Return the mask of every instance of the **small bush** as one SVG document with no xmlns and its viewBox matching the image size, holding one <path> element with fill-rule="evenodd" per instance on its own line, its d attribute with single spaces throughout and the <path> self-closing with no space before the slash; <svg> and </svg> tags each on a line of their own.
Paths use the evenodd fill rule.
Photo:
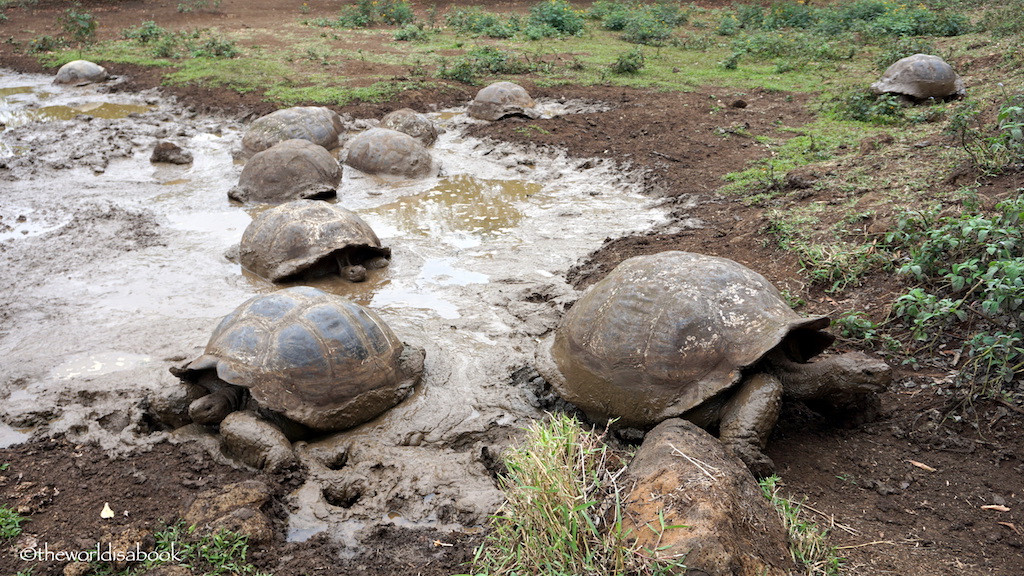
<svg viewBox="0 0 1024 576">
<path fill-rule="evenodd" d="M 411 6 L 407 0 L 357 0 L 356 4 L 345 7 L 334 25 L 345 28 L 355 28 L 375 26 L 379 24 L 402 25 L 411 23 L 415 17 Z"/>
<path fill-rule="evenodd" d="M 134 40 L 140 43 L 145 44 L 155 41 L 167 34 L 166 30 L 159 26 L 153 21 L 146 21 L 134 28 L 128 28 L 122 31 L 122 38 L 129 40 Z"/>
<path fill-rule="evenodd" d="M 854 90 L 841 96 L 834 101 L 832 110 L 835 117 L 842 120 L 850 120 L 885 125 L 903 122 L 905 118 L 904 109 L 898 96 L 894 94 L 885 94 L 877 95 L 865 90 Z"/>
<path fill-rule="evenodd" d="M 45 35 L 30 40 L 27 47 L 28 53 L 40 53 L 53 52 L 67 47 L 67 41 L 62 38 Z"/>
<path fill-rule="evenodd" d="M 193 57 L 224 58 L 233 58 L 238 56 L 240 52 L 233 41 L 219 38 L 209 38 L 191 50 Z"/>
<path fill-rule="evenodd" d="M 547 28 L 555 31 L 557 35 L 573 36 L 581 34 L 584 29 L 584 20 L 580 12 L 576 11 L 566 0 L 546 0 L 531 7 L 528 21 L 529 25 L 536 26 L 542 29 Z"/>
<path fill-rule="evenodd" d="M 407 24 L 394 33 L 394 39 L 397 41 L 417 41 L 421 42 L 429 40 L 430 36 L 430 32 L 421 24 Z"/>
<path fill-rule="evenodd" d="M 612 71 L 617 74 L 637 74 L 645 65 L 645 56 L 643 52 L 639 47 L 619 55 L 611 67 Z"/>
<path fill-rule="evenodd" d="M 446 24 L 460 34 L 483 36 L 494 38 L 510 38 L 520 31 L 521 27 L 518 17 L 510 16 L 507 20 L 503 20 L 501 16 L 493 13 L 485 12 L 478 8 L 456 8 L 446 16 Z"/>
<path fill-rule="evenodd" d="M 98 25 L 96 18 L 90 12 L 79 11 L 79 7 L 77 4 L 73 7 L 65 10 L 58 20 L 64 32 L 68 34 L 80 45 L 86 44 L 90 44 L 95 40 L 95 36 Z"/>
<path fill-rule="evenodd" d="M 184 0 L 177 5 L 177 11 L 181 13 L 189 13 L 201 10 L 218 11 L 221 5 L 221 0 Z"/>
<path fill-rule="evenodd" d="M 440 78 L 458 81 L 468 84 L 474 84 L 478 75 L 489 74 L 493 75 L 502 74 L 517 74 L 529 71 L 529 66 L 508 52 L 503 51 L 489 46 L 472 49 L 461 56 L 449 60 L 443 59 L 436 74 Z"/>
</svg>

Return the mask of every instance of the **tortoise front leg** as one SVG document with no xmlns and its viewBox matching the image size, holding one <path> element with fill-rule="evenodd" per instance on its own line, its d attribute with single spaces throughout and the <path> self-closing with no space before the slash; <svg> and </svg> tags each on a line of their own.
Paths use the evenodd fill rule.
<svg viewBox="0 0 1024 576">
<path fill-rule="evenodd" d="M 780 412 L 783 389 L 781 382 L 771 374 L 759 373 L 742 383 L 723 408 L 719 428 L 719 437 L 725 446 L 744 462 L 753 475 L 758 478 L 769 476 L 774 472 L 774 464 L 763 451 Z"/>
</svg>

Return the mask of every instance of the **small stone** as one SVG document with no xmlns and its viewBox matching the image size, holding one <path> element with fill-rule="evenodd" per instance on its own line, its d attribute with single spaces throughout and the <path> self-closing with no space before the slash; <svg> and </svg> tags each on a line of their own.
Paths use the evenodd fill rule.
<svg viewBox="0 0 1024 576">
<path fill-rule="evenodd" d="M 180 165 L 189 164 L 193 162 L 193 157 L 191 153 L 172 142 L 168 141 L 159 141 L 155 147 L 149 161 L 153 162 L 168 163 Z"/>
</svg>

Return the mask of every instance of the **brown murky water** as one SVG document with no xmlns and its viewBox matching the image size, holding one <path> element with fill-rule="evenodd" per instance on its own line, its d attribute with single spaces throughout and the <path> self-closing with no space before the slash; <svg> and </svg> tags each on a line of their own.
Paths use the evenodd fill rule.
<svg viewBox="0 0 1024 576">
<path fill-rule="evenodd" d="M 279 288 L 243 271 L 225 257 L 259 207 L 242 207 L 226 199 L 242 168 L 231 159 L 245 127 L 221 118 L 195 117 L 151 96 L 108 93 L 94 87 L 58 88 L 47 77 L 0 73 L 0 158 L 6 165 L 0 185 L 0 357 L 0 445 L 21 441 L 29 434 L 67 433 L 75 439 L 96 441 L 112 452 L 126 452 L 169 437 L 142 424 L 149 407 L 181 396 L 182 387 L 166 368 L 196 355 L 220 317 L 251 296 Z M 611 163 L 569 161 L 555 152 L 514 149 L 462 137 L 460 127 L 474 121 L 457 109 L 433 116 L 445 130 L 431 151 L 443 168 L 438 176 L 415 181 L 386 180 L 346 168 L 338 202 L 360 214 L 393 251 L 392 264 L 359 285 L 325 278 L 313 284 L 374 308 L 404 340 L 427 349 L 425 380 L 413 396 L 373 422 L 296 448 L 311 470 L 307 483 L 292 495 L 289 537 L 298 541 L 322 531 L 354 545 L 362 528 L 382 523 L 472 531 L 501 501 L 483 462 L 541 412 L 535 397 L 510 383 L 510 372 L 531 361 L 538 338 L 555 326 L 563 305 L 576 297 L 563 280 L 567 268 L 610 236 L 653 226 L 664 218 Z M 156 140 L 173 139 L 194 154 L 191 166 L 152 165 L 148 159 Z M 183 430 L 170 436 L 211 442 L 209 431 Z"/>
</svg>

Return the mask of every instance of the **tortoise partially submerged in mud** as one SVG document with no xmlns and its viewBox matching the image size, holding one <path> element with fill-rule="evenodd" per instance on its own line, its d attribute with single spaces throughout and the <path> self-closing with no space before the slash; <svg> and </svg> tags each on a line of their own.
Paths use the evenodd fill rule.
<svg viewBox="0 0 1024 576">
<path fill-rule="evenodd" d="M 242 155 L 247 157 L 267 149 L 280 142 L 292 139 L 301 139 L 306 140 L 330 150 L 338 146 L 340 136 L 344 131 L 344 122 L 337 113 L 325 107 L 306 106 L 281 109 L 257 119 L 250 124 L 243 136 L 242 143 Z"/>
<path fill-rule="evenodd" d="M 240 264 L 249 271 L 274 282 L 282 282 L 308 277 L 336 274 L 351 281 L 358 282 L 366 279 L 367 270 L 387 267 L 391 257 L 391 248 L 384 247 L 370 226 L 355 213 L 338 205 L 316 200 L 299 200 L 277 206 L 259 214 L 244 231 L 239 250 Z"/>
<path fill-rule="evenodd" d="M 536 104 L 525 89 L 517 84 L 506 81 L 500 81 L 489 85 L 479 91 L 473 101 L 469 104 L 467 112 L 472 117 L 483 120 L 494 121 L 513 116 L 521 116 L 531 118 L 537 118 L 541 115 L 536 109 Z"/>
<path fill-rule="evenodd" d="M 871 89 L 875 94 L 894 93 L 918 99 L 958 97 L 964 96 L 965 90 L 962 80 L 949 64 L 937 56 L 919 53 L 901 59 L 889 66 L 880 79 L 871 85 Z"/>
<path fill-rule="evenodd" d="M 171 372 L 206 393 L 191 403 L 187 411 L 193 422 L 200 424 L 221 424 L 221 434 L 230 449 L 252 465 L 274 468 L 288 458 L 268 454 L 291 454 L 290 447 L 276 444 L 304 437 L 347 429 L 374 418 L 408 397 L 422 376 L 424 357 L 423 350 L 404 344 L 376 313 L 351 301 L 313 288 L 301 286 L 252 297 L 220 321 L 201 356 Z M 232 418 L 253 403 L 258 417 Z M 265 428 L 276 426 L 283 432 L 267 433 Z"/>
<path fill-rule="evenodd" d="M 54 84 L 66 84 L 83 85 L 93 83 L 103 82 L 109 78 L 109 74 L 105 68 L 92 62 L 83 60 L 76 60 L 64 64 L 58 71 L 54 80 Z"/>
<path fill-rule="evenodd" d="M 409 135 L 417 139 L 425 146 L 430 146 L 437 140 L 438 132 L 436 124 L 426 116 L 408 108 L 402 108 L 386 114 L 381 120 L 380 127 L 398 131 Z"/>
<path fill-rule="evenodd" d="M 564 399 L 578 406 L 592 421 L 614 421 L 614 426 L 646 429 L 672 417 L 684 417 L 705 428 L 718 431 L 720 440 L 758 476 L 770 475 L 774 465 L 762 451 L 778 417 L 782 396 L 822 403 L 844 412 L 872 403 L 866 397 L 883 389 L 892 377 L 887 364 L 856 351 L 808 362 L 829 347 L 835 338 L 823 330 L 830 324 L 828 317 L 798 317 L 766 278 L 729 259 L 672 251 L 627 259 L 588 291 L 569 309 L 552 337 L 543 341 L 537 356 L 537 369 Z"/>
<path fill-rule="evenodd" d="M 228 191 L 229 198 L 242 202 L 256 202 L 279 203 L 300 199 L 325 199 L 335 197 L 342 178 L 342 167 L 324 147 L 302 139 L 291 139 L 279 143 L 252 156 L 243 168 L 237 185 Z"/>
<path fill-rule="evenodd" d="M 372 128 L 352 138 L 349 144 L 345 164 L 368 174 L 379 174 L 409 178 L 417 178 L 426 176 L 433 170 L 433 160 L 431 154 L 419 140 L 405 133 L 385 128 Z"/>
</svg>

